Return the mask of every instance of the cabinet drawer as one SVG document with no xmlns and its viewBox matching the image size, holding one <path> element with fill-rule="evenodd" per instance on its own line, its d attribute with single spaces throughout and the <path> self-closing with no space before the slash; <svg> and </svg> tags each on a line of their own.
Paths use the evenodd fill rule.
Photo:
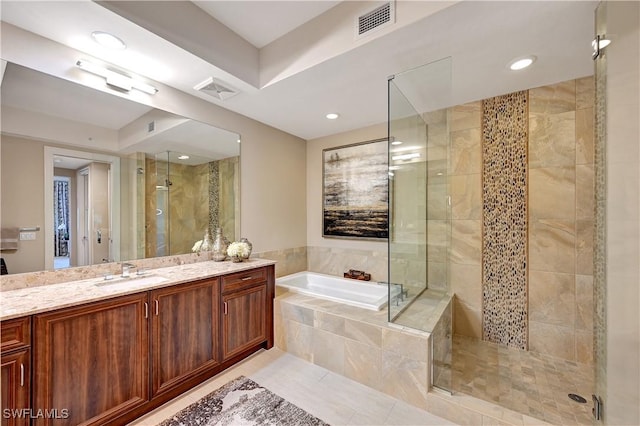
<svg viewBox="0 0 640 426">
<path fill-rule="evenodd" d="M 31 317 L 24 317 L 22 318 L 3 321 L 0 325 L 1 333 L 1 337 L 0 352 L 4 353 L 11 350 L 24 347 L 31 345 Z"/>
<path fill-rule="evenodd" d="M 228 275 L 222 277 L 222 292 L 224 293 L 232 291 L 236 291 L 253 285 L 259 283 L 266 281 L 267 277 L 267 273 L 266 268 L 262 268 L 254 269 L 240 272 Z"/>
</svg>

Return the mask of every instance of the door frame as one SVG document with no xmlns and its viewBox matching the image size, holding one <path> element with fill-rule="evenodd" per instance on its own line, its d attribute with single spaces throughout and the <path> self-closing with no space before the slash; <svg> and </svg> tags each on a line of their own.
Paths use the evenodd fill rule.
<svg viewBox="0 0 640 426">
<path fill-rule="evenodd" d="M 45 270 L 54 270 L 54 234 L 53 211 L 53 190 L 46 190 L 51 187 L 54 175 L 54 156 L 58 155 L 60 156 L 73 157 L 111 164 L 110 182 L 111 192 L 110 209 L 111 225 L 111 245 L 113 260 L 115 261 L 120 260 L 120 240 L 121 236 L 120 221 L 120 158 L 116 156 L 101 154 L 85 151 L 80 151 L 49 146 L 44 146 L 44 226 L 43 233 L 45 241 Z"/>
</svg>

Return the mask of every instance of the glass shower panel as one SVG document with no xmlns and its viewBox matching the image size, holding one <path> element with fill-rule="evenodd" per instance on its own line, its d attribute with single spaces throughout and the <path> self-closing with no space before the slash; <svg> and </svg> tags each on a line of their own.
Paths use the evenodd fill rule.
<svg viewBox="0 0 640 426">
<path fill-rule="evenodd" d="M 389 180 L 390 202 L 389 271 L 390 290 L 393 299 L 389 305 L 389 321 L 396 321 L 405 308 L 427 288 L 427 164 L 426 157 L 427 125 L 395 84 L 394 80 L 389 80 Z"/>
<path fill-rule="evenodd" d="M 449 291 L 448 268 L 451 233 L 451 208 L 449 194 L 449 153 L 450 149 L 449 110 L 451 103 L 451 57 L 390 77 L 388 84 L 389 189 L 389 322 L 431 333 L 432 379 L 433 385 L 446 390 L 451 389 L 452 328 L 452 301 Z"/>
<path fill-rule="evenodd" d="M 169 151 L 164 153 L 156 154 L 154 159 L 156 179 L 155 180 L 155 209 L 151 209 L 155 212 L 155 243 L 156 251 L 155 256 L 165 256 L 171 254 L 170 249 L 170 207 L 170 188 L 172 184 L 170 180 L 170 170 Z"/>
</svg>

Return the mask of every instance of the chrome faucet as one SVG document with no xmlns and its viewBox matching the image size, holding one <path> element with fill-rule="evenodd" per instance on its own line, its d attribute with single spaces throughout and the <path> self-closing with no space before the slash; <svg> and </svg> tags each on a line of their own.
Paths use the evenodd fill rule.
<svg viewBox="0 0 640 426">
<path fill-rule="evenodd" d="M 123 262 L 121 265 L 122 269 L 121 270 L 121 277 L 126 278 L 130 276 L 130 269 L 136 267 L 134 264 L 128 263 Z"/>
</svg>

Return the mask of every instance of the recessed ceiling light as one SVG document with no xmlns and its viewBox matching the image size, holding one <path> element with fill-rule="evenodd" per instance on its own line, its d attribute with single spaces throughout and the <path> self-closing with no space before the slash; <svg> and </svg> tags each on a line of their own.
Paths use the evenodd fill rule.
<svg viewBox="0 0 640 426">
<path fill-rule="evenodd" d="M 392 142 L 391 141 L 391 145 L 399 145 L 403 143 L 404 142 L 396 140 Z"/>
<path fill-rule="evenodd" d="M 327 115 L 326 113 L 326 118 L 332 120 L 334 120 L 338 118 L 339 116 L 339 114 L 335 113 L 328 113 Z"/>
<path fill-rule="evenodd" d="M 177 157 L 179 158 L 177 159 L 181 160 L 185 160 L 191 158 L 187 155 L 181 155 Z"/>
<path fill-rule="evenodd" d="M 535 56 L 531 55 L 531 56 L 524 57 L 516 59 L 509 63 L 509 68 L 514 71 L 521 70 L 528 67 L 534 63 L 537 58 Z"/>
<path fill-rule="evenodd" d="M 102 46 L 107 48 L 114 49 L 122 50 L 126 48 L 126 44 L 119 38 L 109 33 L 101 31 L 92 31 L 92 36 L 96 42 Z"/>
</svg>

